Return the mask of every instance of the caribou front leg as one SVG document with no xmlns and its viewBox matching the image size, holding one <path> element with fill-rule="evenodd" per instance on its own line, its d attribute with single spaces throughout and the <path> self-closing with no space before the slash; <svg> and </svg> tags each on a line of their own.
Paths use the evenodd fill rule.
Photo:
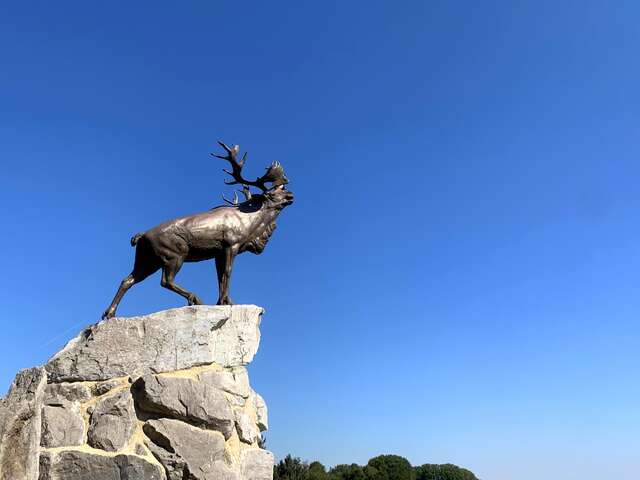
<svg viewBox="0 0 640 480">
<path fill-rule="evenodd" d="M 202 301 L 193 293 L 188 291 L 176 284 L 174 280 L 183 263 L 183 259 L 178 257 L 167 262 L 163 267 L 161 281 L 161 286 L 177 293 L 188 300 L 188 305 L 202 305 Z"/>
<path fill-rule="evenodd" d="M 232 248 L 225 248 L 221 254 L 217 256 L 215 261 L 219 287 L 219 297 L 216 305 L 233 305 L 233 303 L 229 297 L 229 286 L 235 253 Z"/>
</svg>

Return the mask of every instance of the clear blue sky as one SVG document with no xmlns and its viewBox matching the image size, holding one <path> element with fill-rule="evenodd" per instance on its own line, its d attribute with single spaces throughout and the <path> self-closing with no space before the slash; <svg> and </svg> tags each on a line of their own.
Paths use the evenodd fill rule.
<svg viewBox="0 0 640 480">
<path fill-rule="evenodd" d="M 219 161 L 208 156 L 218 138 L 249 150 L 248 171 L 255 176 L 274 158 L 284 163 L 297 202 L 280 216 L 279 227 L 263 256 L 239 256 L 231 288 L 235 301 L 266 306 L 261 350 L 250 370 L 255 388 L 266 397 L 272 418 L 267 446 L 279 456 L 289 453 L 328 464 L 362 462 L 379 453 L 398 453 L 415 464 L 452 462 L 470 468 L 485 480 L 636 479 L 640 463 L 640 195 L 638 191 L 640 136 L 640 5 L 633 1 L 389 2 L 46 2 L 5 4 L 0 19 L 0 135 L 2 227 L 0 383 L 5 389 L 18 369 L 42 363 L 83 326 L 96 321 L 133 262 L 129 236 L 169 218 L 214 207 L 225 190 Z M 121 306 L 123 316 L 183 305 L 181 297 L 160 288 L 157 274 L 129 292 Z M 177 279 L 211 303 L 217 298 L 213 264 L 187 264 Z"/>
</svg>

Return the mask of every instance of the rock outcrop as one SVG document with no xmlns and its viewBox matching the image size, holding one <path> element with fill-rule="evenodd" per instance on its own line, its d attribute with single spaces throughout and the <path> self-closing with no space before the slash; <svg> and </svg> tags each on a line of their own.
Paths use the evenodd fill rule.
<svg viewBox="0 0 640 480">
<path fill-rule="evenodd" d="M 6 397 L 0 399 L 0 480 L 272 480 L 274 457 L 261 447 L 261 434 L 268 426 L 266 403 L 250 386 L 246 365 L 251 362 L 259 346 L 262 308 L 254 306 L 193 306 L 164 311 L 146 316 L 108 319 L 88 328 L 71 341 L 44 366 L 24 370 L 18 374 Z"/>
</svg>

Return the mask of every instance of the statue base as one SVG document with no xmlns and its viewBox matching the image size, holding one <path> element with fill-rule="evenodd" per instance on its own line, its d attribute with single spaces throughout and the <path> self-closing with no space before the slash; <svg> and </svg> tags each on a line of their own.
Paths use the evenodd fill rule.
<svg viewBox="0 0 640 480">
<path fill-rule="evenodd" d="M 251 362 L 259 346 L 262 308 L 250 305 L 232 306 L 189 306 L 131 318 L 118 317 L 102 321 L 84 330 L 43 366 L 24 370 L 19 373 L 5 398 L 0 399 L 0 479 L 23 480 L 180 480 L 187 478 L 202 480 L 272 480 L 274 456 L 262 448 L 262 432 L 268 428 L 267 409 L 263 399 L 251 387 L 245 366 Z"/>
</svg>

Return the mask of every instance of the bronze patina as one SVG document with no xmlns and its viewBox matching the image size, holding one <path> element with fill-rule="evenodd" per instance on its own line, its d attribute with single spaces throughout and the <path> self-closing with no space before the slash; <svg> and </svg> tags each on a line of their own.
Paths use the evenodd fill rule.
<svg viewBox="0 0 640 480">
<path fill-rule="evenodd" d="M 111 304 L 103 314 L 103 318 L 113 317 L 125 293 L 132 287 L 162 268 L 161 285 L 183 296 L 190 305 L 202 304 L 198 296 L 175 283 L 175 277 L 184 263 L 215 259 L 219 290 L 218 305 L 232 305 L 229 295 L 229 285 L 235 256 L 244 252 L 261 254 L 276 226 L 275 221 L 282 210 L 293 203 L 293 193 L 285 188 L 288 180 L 281 165 L 277 161 L 271 164 L 264 175 L 253 181 L 242 178 L 242 169 L 246 161 L 246 153 L 238 160 L 239 146 L 228 146 L 222 142 L 218 142 L 225 151 L 225 155 L 210 154 L 229 162 L 231 170 L 223 170 L 233 178 L 224 182 L 228 185 L 241 185 L 245 201 L 239 202 L 235 192 L 233 202 L 223 198 L 228 205 L 220 206 L 205 212 L 182 217 L 162 223 L 143 233 L 138 233 L 131 238 L 131 245 L 136 247 L 133 271 L 123 279 Z M 250 187 L 258 188 L 262 193 L 251 195 Z"/>
</svg>

